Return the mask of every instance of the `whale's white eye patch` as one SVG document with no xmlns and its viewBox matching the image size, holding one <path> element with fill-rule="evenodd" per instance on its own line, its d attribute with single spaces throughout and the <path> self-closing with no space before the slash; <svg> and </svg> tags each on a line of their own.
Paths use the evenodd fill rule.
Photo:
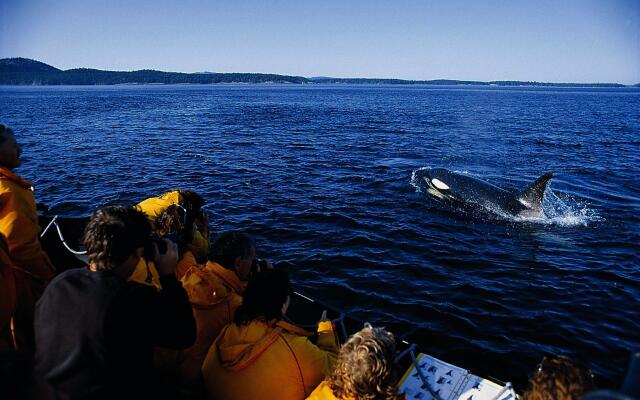
<svg viewBox="0 0 640 400">
<path fill-rule="evenodd" d="M 432 184 L 437 188 L 441 190 L 448 190 L 449 188 L 450 187 L 443 182 L 435 178 L 431 180 Z"/>
</svg>

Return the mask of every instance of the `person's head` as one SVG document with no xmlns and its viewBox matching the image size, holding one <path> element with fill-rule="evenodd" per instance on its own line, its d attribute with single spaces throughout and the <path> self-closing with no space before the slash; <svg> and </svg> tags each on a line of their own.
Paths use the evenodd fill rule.
<svg viewBox="0 0 640 400">
<path fill-rule="evenodd" d="M 193 224 L 189 225 L 187 219 L 187 211 L 182 207 L 178 205 L 171 205 L 164 209 L 156 218 L 154 222 L 154 226 L 160 235 L 172 234 L 178 241 L 179 249 L 182 254 L 185 251 L 187 244 L 193 240 Z"/>
<path fill-rule="evenodd" d="M 524 400 L 576 400 L 581 398 L 587 392 L 595 388 L 593 378 L 588 370 L 577 366 L 568 358 L 563 356 L 557 356 L 553 357 L 544 357 L 533 377 L 530 378 L 528 390 L 524 394 Z"/>
<path fill-rule="evenodd" d="M 144 247 L 148 244 L 151 228 L 146 215 L 134 207 L 124 206 L 109 206 L 96 211 L 91 218 L 85 230 L 84 242 L 88 255 L 89 264 L 92 269 L 98 271 L 113 270 L 126 276 L 131 274 L 143 253 Z"/>
<path fill-rule="evenodd" d="M 225 232 L 218 236 L 211 245 L 210 252 L 210 259 L 227 269 L 234 271 L 241 280 L 248 280 L 251 272 L 251 268 L 256 255 L 254 240 L 249 236 L 243 233 L 230 231 L 231 232 Z"/>
<path fill-rule="evenodd" d="M 403 395 L 397 393 L 398 377 L 395 362 L 395 355 L 396 349 L 394 336 L 383 328 L 375 328 L 367 326 L 353 335 L 341 348 L 335 368 L 328 378 L 328 383 L 334 395 L 338 398 L 379 399 L 404 399 Z"/>
<path fill-rule="evenodd" d="M 13 170 L 21 165 L 20 157 L 22 150 L 16 141 L 12 130 L 7 126 L 0 124 L 0 165 L 10 170 Z"/>
<path fill-rule="evenodd" d="M 286 272 L 279 270 L 265 270 L 253 275 L 244 292 L 242 305 L 236 310 L 234 319 L 236 324 L 243 325 L 257 319 L 264 321 L 280 320 L 286 312 L 289 302 L 289 295 L 291 291 L 289 277 Z"/>
</svg>

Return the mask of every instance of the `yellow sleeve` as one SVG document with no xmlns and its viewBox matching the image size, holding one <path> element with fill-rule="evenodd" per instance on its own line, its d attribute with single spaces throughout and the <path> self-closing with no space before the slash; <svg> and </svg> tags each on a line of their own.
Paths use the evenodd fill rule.
<svg viewBox="0 0 640 400">
<path fill-rule="evenodd" d="M 8 246 L 10 259 L 18 266 L 34 274 L 43 279 L 47 280 L 52 278 L 55 270 L 49 258 L 40 245 L 39 236 L 40 229 L 35 212 L 35 199 L 19 198 L 10 190 L 5 190 L 0 193 L 0 232 L 5 238 Z M 31 208 L 29 204 L 18 204 L 29 201 L 33 203 L 33 211 L 28 214 L 27 211 Z"/>
<path fill-rule="evenodd" d="M 305 396 L 308 396 L 324 379 L 327 375 L 333 371 L 337 357 L 337 351 L 330 351 L 324 350 L 310 342 L 307 337 L 288 335 L 288 340 L 299 364 L 305 386 Z"/>
<path fill-rule="evenodd" d="M 143 257 L 141 257 L 133 273 L 127 280 L 131 282 L 135 282 L 151 286 L 155 286 L 158 291 L 162 289 L 160 281 L 158 272 L 153 261 L 148 260 Z"/>
</svg>

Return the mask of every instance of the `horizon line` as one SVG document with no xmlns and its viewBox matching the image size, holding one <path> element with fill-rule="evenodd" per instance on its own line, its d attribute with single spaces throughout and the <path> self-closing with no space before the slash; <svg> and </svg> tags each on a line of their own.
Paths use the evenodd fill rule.
<svg viewBox="0 0 640 400">
<path fill-rule="evenodd" d="M 62 72 L 79 69 L 85 69 L 106 72 L 129 73 L 143 71 L 152 71 L 164 73 L 191 74 L 248 74 L 271 75 L 288 76 L 298 78 L 302 78 L 310 80 L 317 79 L 361 80 L 378 80 L 395 81 L 418 82 L 445 81 L 461 81 L 482 83 L 513 82 L 531 83 L 561 85 L 563 84 L 578 85 L 621 85 L 627 87 L 632 87 L 640 85 L 640 82 L 627 84 L 616 82 L 562 82 L 510 79 L 500 79 L 488 80 L 466 79 L 441 78 L 429 79 L 388 78 L 374 77 L 342 77 L 319 75 L 312 76 L 296 75 L 292 75 L 280 73 L 264 72 L 228 72 L 198 71 L 194 72 L 170 71 L 148 68 L 125 70 L 121 70 L 101 69 L 89 67 L 76 67 L 65 69 L 59 68 L 40 60 L 20 56 L 16 57 L 8 57 L 0 58 L 0 61 L 7 60 L 24 60 L 38 62 L 59 70 Z"/>
</svg>

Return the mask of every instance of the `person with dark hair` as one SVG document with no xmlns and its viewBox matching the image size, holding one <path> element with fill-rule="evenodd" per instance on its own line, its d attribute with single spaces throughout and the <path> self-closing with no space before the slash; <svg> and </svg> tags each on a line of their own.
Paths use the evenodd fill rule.
<svg viewBox="0 0 640 400">
<path fill-rule="evenodd" d="M 206 201 L 196 192 L 188 190 L 175 190 L 156 197 L 149 198 L 137 204 L 137 207 L 147 215 L 154 228 L 160 228 L 157 224 L 158 218 L 168 207 L 173 206 L 182 209 L 183 224 L 188 241 L 186 244 L 193 253 L 198 262 L 205 262 L 207 258 L 209 249 L 209 237 L 208 222 L 206 216 L 202 208 Z"/>
<path fill-rule="evenodd" d="M 211 347 L 202 367 L 202 371 L 208 398 L 232 400 L 241 399 L 305 399 L 333 368 L 338 350 L 338 343 L 330 321 L 321 321 L 318 325 L 317 346 L 308 339 L 313 334 L 282 320 L 288 308 L 291 291 L 288 274 L 277 270 L 266 270 L 253 275 L 244 293 L 242 305 L 235 312 L 234 322 L 224 328 Z"/>
<path fill-rule="evenodd" d="M 135 208 L 111 206 L 98 210 L 91 218 L 86 228 L 84 241 L 88 254 L 89 268 L 71 269 L 57 276 L 49 285 L 37 305 L 35 319 L 36 341 L 35 368 L 39 381 L 40 397 L 71 399 L 142 398 L 169 398 L 171 392 L 164 389 L 153 368 L 153 350 L 155 346 L 174 348 L 186 348 L 193 344 L 195 337 L 195 324 L 186 292 L 176 278 L 177 252 L 175 244 L 168 240 L 158 244 L 150 242 L 151 227 L 145 215 Z M 151 247 L 162 285 L 162 290 L 158 291 L 153 287 L 127 281 L 146 249 Z M 159 245 L 167 246 L 165 253 L 157 249 Z"/>
<path fill-rule="evenodd" d="M 544 357 L 533 376 L 529 380 L 529 387 L 523 396 L 523 400 L 576 400 L 580 399 L 589 391 L 594 389 L 595 387 L 591 373 L 586 369 L 576 366 L 572 360 L 563 356 L 555 356 L 553 357 Z"/>
<path fill-rule="evenodd" d="M 10 128 L 0 124 L 0 234 L 5 238 L 8 248 L 8 254 L 12 263 L 16 267 L 13 271 L 15 282 L 15 309 L 12 313 L 14 329 L 14 342 L 19 350 L 23 350 L 28 353 L 33 353 L 33 311 L 37 300 L 43 292 L 46 285 L 54 276 L 55 268 L 39 242 L 40 227 L 38 221 L 35 199 L 33 193 L 34 187 L 13 171 L 21 165 L 20 157 L 22 150 L 16 141 L 13 132 Z"/>
<path fill-rule="evenodd" d="M 405 398 L 404 394 L 398 394 L 398 377 L 395 362 L 396 345 L 394 335 L 382 328 L 374 328 L 366 325 L 362 330 L 353 335 L 341 348 L 334 371 L 329 375 L 328 379 L 321 383 L 307 399 L 314 400 L 348 400 L 352 399 L 375 400 L 400 400 Z"/>
<path fill-rule="evenodd" d="M 175 190 L 158 196 L 146 199 L 136 205 L 147 217 L 153 228 L 159 235 L 169 234 L 181 244 L 179 250 L 180 256 L 177 272 L 179 279 L 190 266 L 205 263 L 209 252 L 208 225 L 206 215 L 203 211 L 204 199 L 195 192 L 187 190 Z M 141 259 L 129 280 L 161 288 L 156 268 L 151 260 Z"/>
<path fill-rule="evenodd" d="M 179 259 L 178 266 L 176 270 L 177 278 L 181 279 L 190 267 L 199 264 L 190 248 L 190 244 L 194 237 L 195 225 L 189 227 L 186 220 L 187 216 L 184 208 L 178 205 L 171 205 L 163 210 L 156 218 L 154 224 L 155 230 L 158 235 L 162 237 L 167 236 L 178 244 Z"/>
<path fill-rule="evenodd" d="M 224 326 L 232 322 L 235 310 L 240 306 L 247 281 L 256 258 L 255 242 L 251 237 L 243 233 L 230 231 L 222 233 L 212 243 L 210 253 L 211 260 L 203 267 L 195 265 L 188 269 L 182 279 L 183 284 L 189 296 L 197 326 L 197 338 L 195 344 L 180 356 L 180 367 L 183 380 L 188 384 L 202 381 L 201 367 L 211 345 Z M 272 268 L 271 264 L 267 262 L 267 268 Z"/>
</svg>

